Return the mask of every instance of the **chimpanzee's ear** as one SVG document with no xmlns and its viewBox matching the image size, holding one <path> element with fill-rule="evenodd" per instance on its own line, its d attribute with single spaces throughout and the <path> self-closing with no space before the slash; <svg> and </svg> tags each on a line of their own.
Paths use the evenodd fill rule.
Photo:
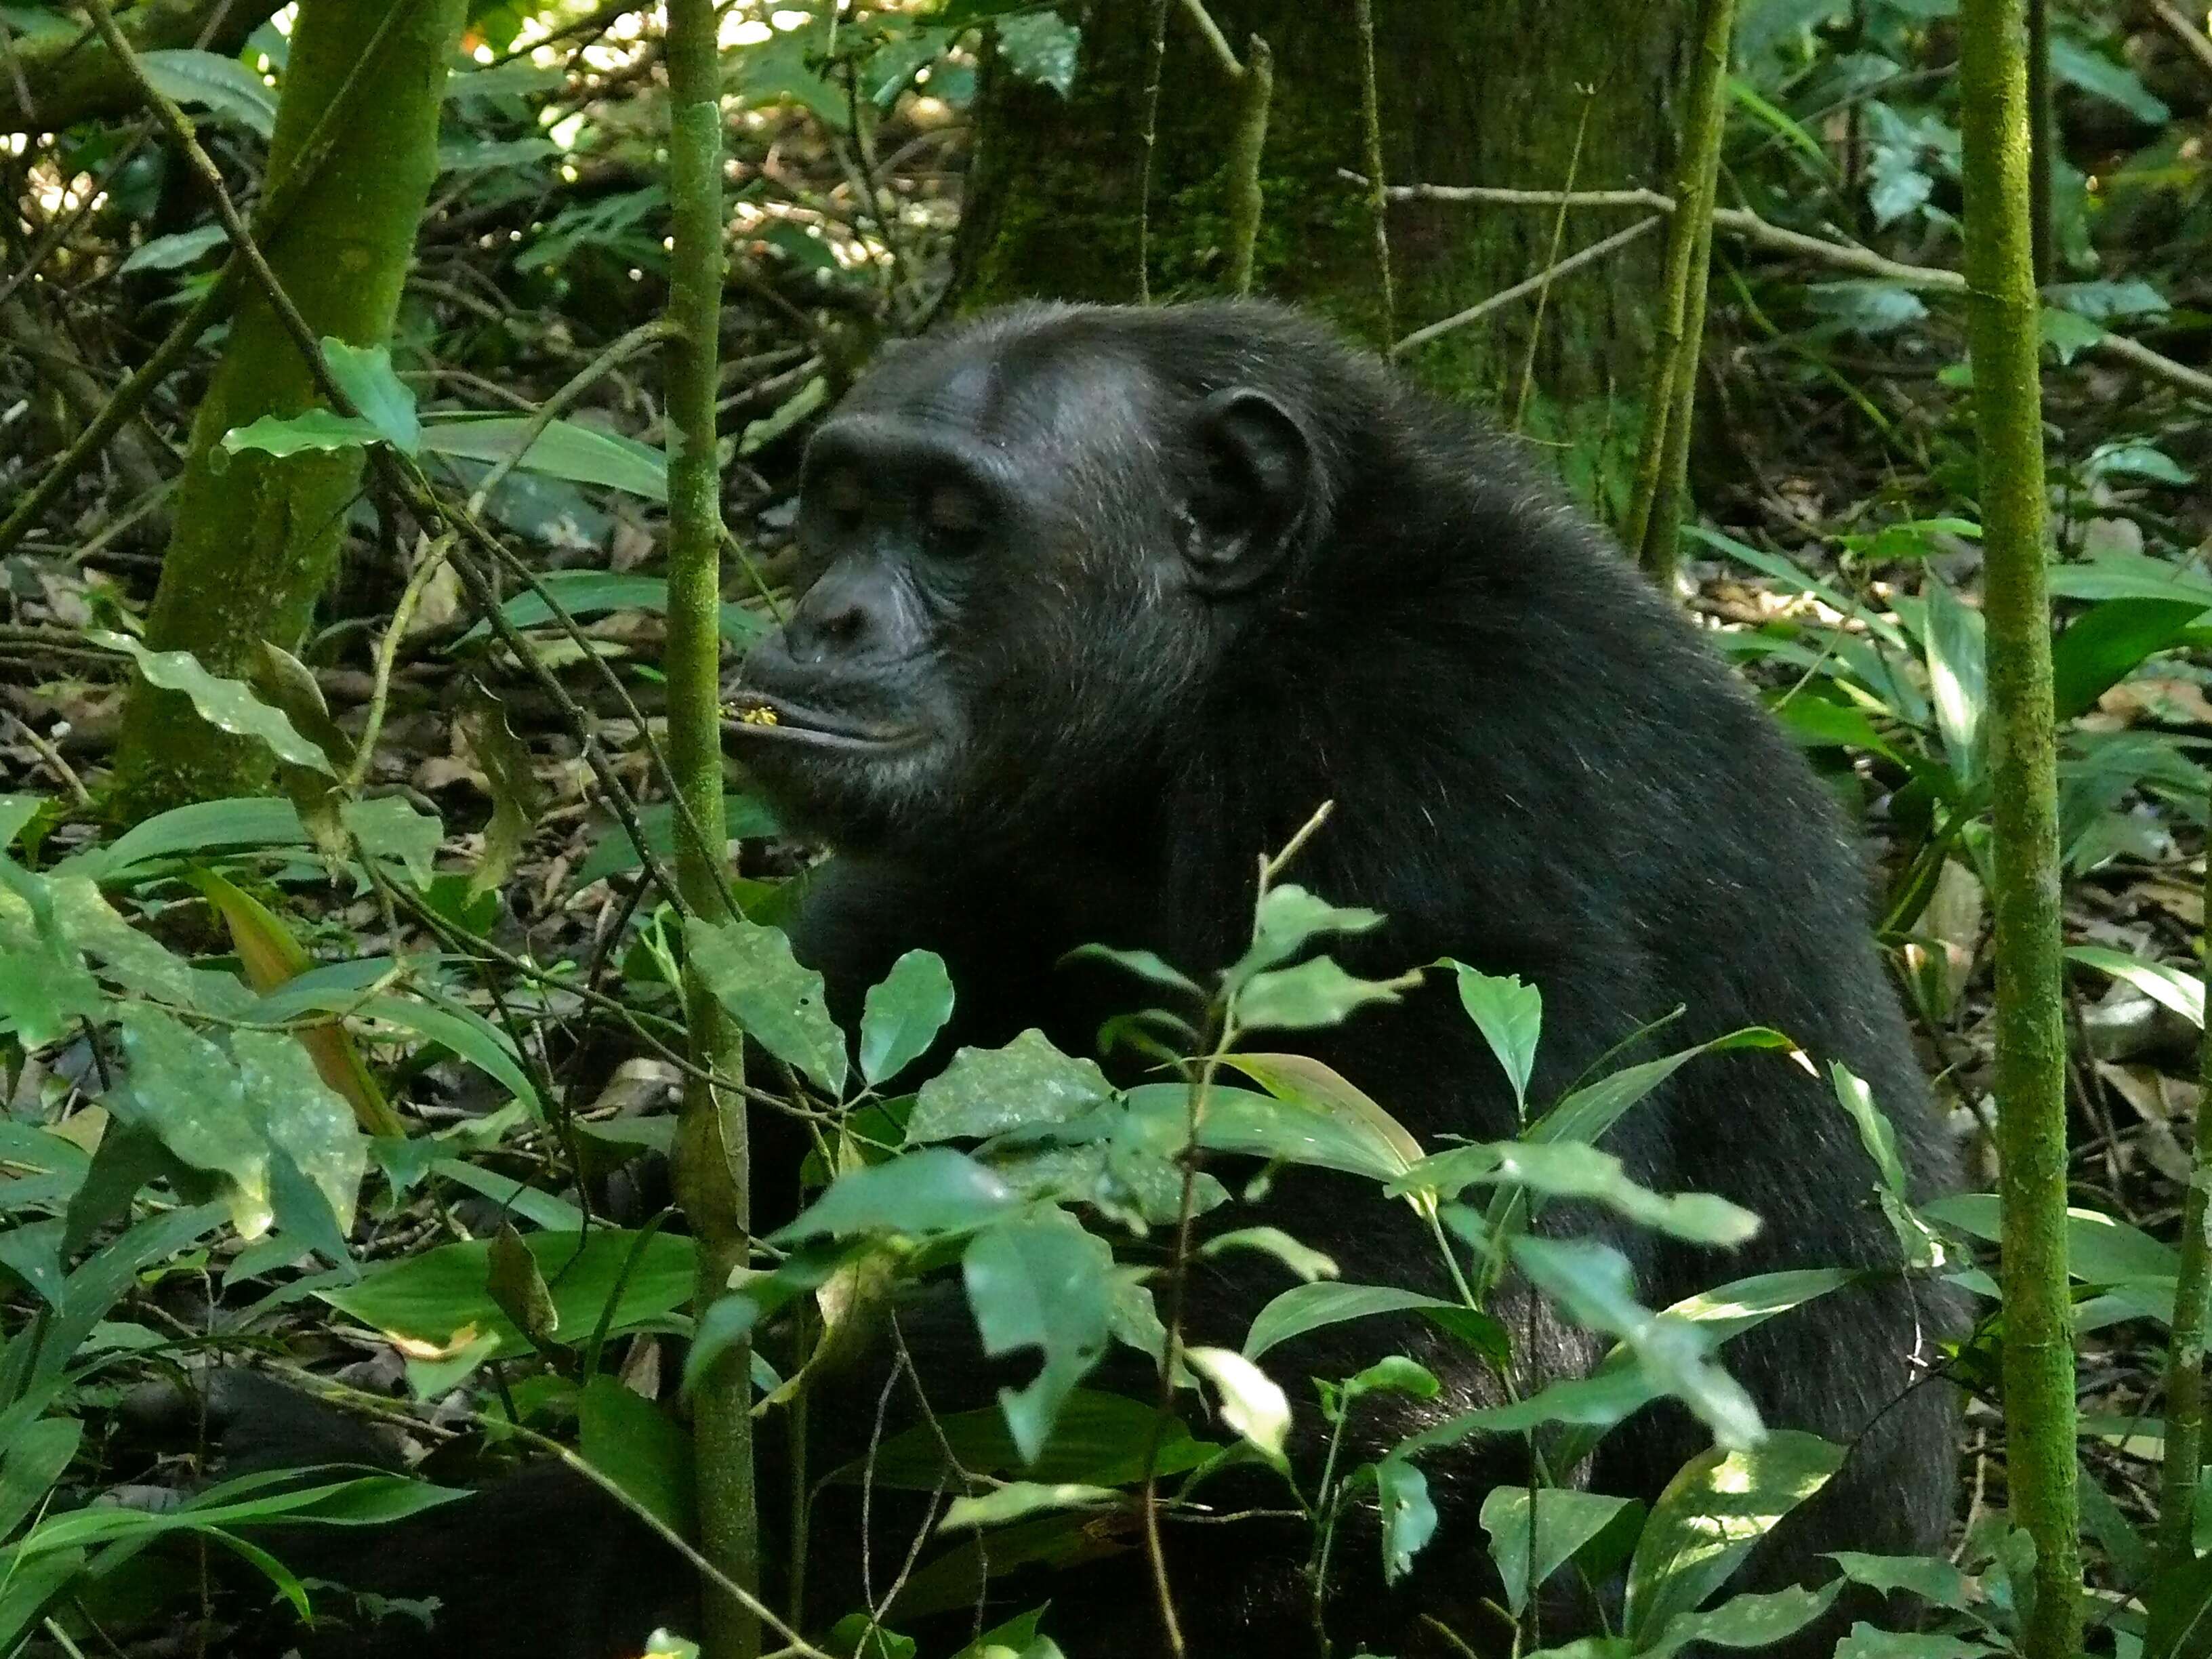
<svg viewBox="0 0 2212 1659">
<path fill-rule="evenodd" d="M 1248 591 L 1274 571 L 1307 513 L 1314 480 L 1315 456 L 1306 433 L 1279 403 L 1261 391 L 1242 386 L 1213 393 L 1200 406 L 1190 435 L 1197 452 L 1196 483 L 1184 505 L 1182 549 L 1194 586 L 1207 593 L 1227 596 Z"/>
</svg>

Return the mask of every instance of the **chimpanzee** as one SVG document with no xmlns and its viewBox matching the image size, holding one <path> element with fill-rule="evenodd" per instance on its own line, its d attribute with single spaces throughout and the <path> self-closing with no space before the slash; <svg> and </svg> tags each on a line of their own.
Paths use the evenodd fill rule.
<svg viewBox="0 0 2212 1659">
<path fill-rule="evenodd" d="M 793 938 L 843 1013 L 909 947 L 936 950 L 959 988 L 954 1042 L 1000 1043 L 1033 1025 L 1074 1053 L 1139 995 L 1125 979 L 1061 959 L 1085 942 L 1149 950 L 1192 971 L 1225 965 L 1246 942 L 1259 859 L 1334 801 L 1294 872 L 1314 892 L 1389 918 L 1340 956 L 1351 968 L 1391 971 L 1449 957 L 1541 988 L 1544 1036 L 1530 1099 L 1551 1099 L 1642 1026 L 1680 1008 L 1664 1048 L 1763 1024 L 1868 1079 L 1922 1186 L 1940 1188 L 1954 1169 L 1867 922 L 1867 875 L 1823 784 L 1678 615 L 1505 440 L 1284 308 L 1213 303 L 1143 309 L 1033 305 L 988 314 L 887 355 L 811 441 L 797 526 L 808 583 L 791 617 L 745 661 L 730 748 L 790 820 L 836 848 L 805 896 Z M 1875 1170 L 1823 1076 L 1771 1054 L 1711 1056 L 1682 1068 L 1603 1142 L 1649 1188 L 1719 1193 L 1765 1217 L 1764 1231 L 1732 1255 L 1616 1228 L 1650 1306 L 1752 1273 L 1813 1266 L 1869 1269 L 1861 1283 L 1739 1336 L 1724 1356 L 1770 1422 L 1852 1446 L 1842 1473 L 1763 1544 L 1735 1589 L 1828 1579 L 1826 1551 L 1925 1552 L 1953 1516 L 1953 1403 L 1927 1373 L 1952 1308 L 1899 1273 L 1895 1239 L 1869 1200 Z M 1409 1578 L 1386 1590 L 1371 1539 L 1333 1551 L 1331 1636 L 1404 1658 L 1448 1651 L 1426 1614 L 1478 1653 L 1510 1650 L 1477 1514 L 1493 1484 L 1527 1479 L 1522 1443 L 1472 1440 L 1425 1464 L 1442 1522 Z M 1297 1043 L 1374 1097 L 1432 1148 L 1516 1132 L 1511 1087 L 1444 983 Z M 1315 1651 L 1302 1527 L 1171 1527 L 1169 1563 L 1192 1653 L 1224 1659 Z M 1434 1243 L 1407 1210 L 1349 1176 L 1278 1171 L 1264 1211 L 1361 1281 L 1440 1288 Z M 1421 1422 L 1504 1397 L 1486 1362 L 1428 1327 L 1375 1319 L 1334 1326 L 1268 1356 L 1310 1419 L 1308 1383 L 1406 1351 L 1444 1379 L 1443 1397 L 1361 1425 L 1344 1456 L 1370 1455 Z M 1132 1559 L 1054 1578 L 1048 1629 L 1073 1656 L 1164 1652 L 1151 1597 Z M 1574 1480 L 1649 1501 L 1706 1438 L 1683 1411 L 1661 1406 L 1616 1430 Z M 1232 1345 L 1285 1276 L 1262 1256 L 1230 1252 L 1201 1263 L 1188 1315 L 1193 1340 Z M 1584 1371 L 1605 1348 L 1507 1284 L 1516 1389 Z M 800 1145 L 771 1121 L 761 1127 L 763 1218 L 791 1212 Z M 512 1641 L 532 1592 L 515 1584 L 485 1632 Z M 1590 1629 L 1571 1595 L 1547 1613 L 1547 1643 Z M 1826 1653 L 1832 1620 L 1778 1652 Z M 576 1528 L 542 1517 L 524 1525 L 589 1549 Z M 532 1653 L 591 1651 L 525 1633 Z"/>
</svg>

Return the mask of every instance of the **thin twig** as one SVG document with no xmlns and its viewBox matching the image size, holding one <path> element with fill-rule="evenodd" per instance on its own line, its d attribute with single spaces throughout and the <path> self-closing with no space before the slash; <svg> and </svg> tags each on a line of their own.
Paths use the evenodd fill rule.
<svg viewBox="0 0 2212 1659">
<path fill-rule="evenodd" d="M 1442 335 L 1471 323 L 1532 293 L 1540 291 L 1553 281 L 1605 258 L 1654 231 L 1667 222 L 1664 216 L 1654 215 L 1571 256 L 1553 267 L 1494 295 L 1468 308 L 1407 335 L 1390 349 L 1390 356 L 1401 356 Z"/>
</svg>

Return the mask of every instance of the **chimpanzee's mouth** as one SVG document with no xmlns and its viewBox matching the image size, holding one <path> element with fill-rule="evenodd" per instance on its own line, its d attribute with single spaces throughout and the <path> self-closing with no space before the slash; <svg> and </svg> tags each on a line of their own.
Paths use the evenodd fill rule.
<svg viewBox="0 0 2212 1659">
<path fill-rule="evenodd" d="M 921 725 L 872 720 L 861 715 L 814 708 L 778 695 L 744 687 L 722 704 L 725 734 L 731 738 L 763 740 L 822 749 L 866 752 L 884 752 L 914 746 L 927 735 Z"/>
</svg>

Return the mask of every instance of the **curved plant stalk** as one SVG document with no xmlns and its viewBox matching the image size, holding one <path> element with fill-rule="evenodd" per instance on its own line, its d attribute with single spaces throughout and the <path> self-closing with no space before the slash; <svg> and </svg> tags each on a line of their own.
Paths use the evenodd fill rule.
<svg viewBox="0 0 2212 1659">
<path fill-rule="evenodd" d="M 715 442 L 715 388 L 723 266 L 720 73 L 714 0 L 668 0 L 665 58 L 671 94 L 672 282 L 666 319 L 674 332 L 665 357 L 671 534 L 666 669 L 670 763 L 689 818 L 678 843 L 677 880 L 695 913 L 712 914 L 724 889 L 724 811 L 720 736 L 720 485 Z M 701 1650 L 704 1659 L 750 1659 L 759 1651 L 758 1549 L 753 1462 L 749 1348 L 738 1343 L 701 1377 L 694 1398 L 695 1462 L 702 1551 L 722 1577 L 745 1591 L 744 1600 L 711 1585 Z M 699 1246 L 698 1306 L 707 1307 L 747 1260 L 750 1221 L 747 1127 L 742 1097 L 691 1077 L 685 1083 L 675 1150 L 676 1190 Z M 713 995 L 687 969 L 684 986 L 692 1060 L 705 1071 L 742 1077 L 738 1036 Z"/>
<path fill-rule="evenodd" d="M 2002 1173 L 2005 1419 L 2012 1514 L 2037 1547 L 2034 1603 L 2024 1623 L 2023 1659 L 2074 1659 L 2081 1635 L 2081 1577 L 2077 1537 L 2075 1367 L 2068 1278 L 2065 1054 L 2053 695 L 2046 562 L 2045 491 L 2039 392 L 2039 315 L 2033 278 L 2024 0 L 1966 0 L 1960 20 L 1960 92 L 1963 136 L 1969 343 L 1978 441 L 1984 552 L 1995 872 L 1992 896 L 1996 972 L 1995 1082 Z"/>
<path fill-rule="evenodd" d="M 2184 1583 L 2196 1573 L 2195 1512 L 2202 1462 L 2209 1291 L 2212 1293 L 2212 1131 L 2201 1103 L 2195 1124 L 2193 1168 L 2185 1200 L 2165 1389 L 2165 1440 L 2161 1474 L 2156 1581 L 2163 1585 Z M 2148 1598 L 2149 1622 L 2145 1650 L 2155 1659 L 2168 1659 L 2182 1651 L 2178 1617 L 2187 1610 L 2180 1597 L 2154 1594 Z M 2202 1042 L 2200 1063 L 2201 1101 L 2212 1100 L 2212 1033 Z M 2212 975 L 2212 928 L 2207 929 L 2205 969 Z M 2207 859 L 2207 895 L 2212 898 L 2212 859 Z"/>
<path fill-rule="evenodd" d="M 1687 94 L 1674 198 L 1680 206 L 1670 228 L 1658 343 L 1645 409 L 1645 422 L 1625 539 L 1648 575 L 1669 589 L 1679 556 L 1681 501 L 1705 314 L 1706 284 L 1726 105 L 1734 0 L 1703 0 L 1698 45 Z"/>
</svg>

